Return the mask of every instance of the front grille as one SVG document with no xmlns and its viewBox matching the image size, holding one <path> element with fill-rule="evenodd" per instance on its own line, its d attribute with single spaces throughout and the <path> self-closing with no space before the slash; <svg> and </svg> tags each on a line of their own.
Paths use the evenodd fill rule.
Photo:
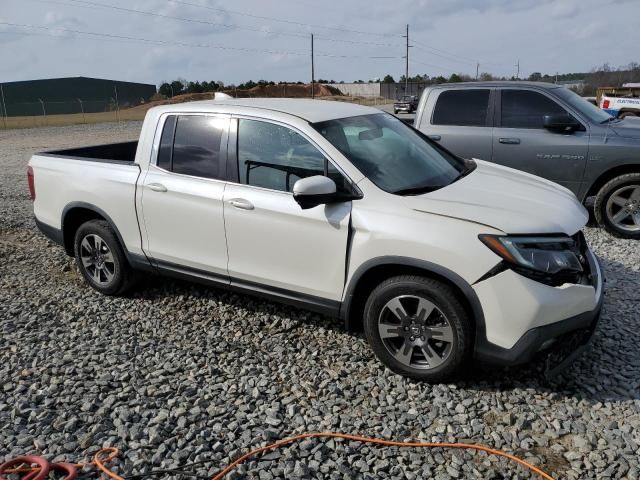
<svg viewBox="0 0 640 480">
<path fill-rule="evenodd" d="M 587 242 L 582 231 L 580 231 L 571 237 L 574 241 L 574 246 L 573 250 L 579 260 L 584 272 L 583 273 L 577 283 L 596 286 L 597 282 L 597 273 L 592 271 L 590 262 L 589 261 L 589 251 Z"/>
</svg>

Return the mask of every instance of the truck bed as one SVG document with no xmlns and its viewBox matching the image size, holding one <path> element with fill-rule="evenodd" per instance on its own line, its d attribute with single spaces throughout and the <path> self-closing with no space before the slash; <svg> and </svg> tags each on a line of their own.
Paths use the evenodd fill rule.
<svg viewBox="0 0 640 480">
<path fill-rule="evenodd" d="M 72 148 L 68 149 L 56 150 L 40 153 L 37 155 L 63 157 L 69 159 L 73 159 L 89 161 L 118 163 L 129 164 L 133 163 L 135 159 L 138 141 L 132 141 Z"/>
</svg>

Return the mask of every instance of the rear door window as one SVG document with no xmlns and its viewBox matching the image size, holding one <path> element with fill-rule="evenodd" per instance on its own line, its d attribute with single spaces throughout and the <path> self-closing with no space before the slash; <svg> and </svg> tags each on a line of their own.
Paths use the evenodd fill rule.
<svg viewBox="0 0 640 480">
<path fill-rule="evenodd" d="M 225 161 L 223 152 L 221 152 L 223 140 L 228 122 L 228 118 L 205 115 L 181 115 L 177 116 L 169 116 L 165 122 L 160 142 L 157 165 L 161 168 L 176 173 L 205 178 L 222 179 L 222 167 Z"/>
<path fill-rule="evenodd" d="M 540 129 L 544 128 L 543 123 L 543 117 L 547 115 L 567 113 L 566 110 L 557 103 L 539 92 L 524 90 L 506 89 L 501 92 L 501 126 L 507 128 L 517 128 Z"/>
<path fill-rule="evenodd" d="M 435 125 L 474 126 L 486 126 L 489 107 L 490 89 L 457 89 L 442 92 L 438 97 L 435 107 L 432 122 Z"/>
</svg>

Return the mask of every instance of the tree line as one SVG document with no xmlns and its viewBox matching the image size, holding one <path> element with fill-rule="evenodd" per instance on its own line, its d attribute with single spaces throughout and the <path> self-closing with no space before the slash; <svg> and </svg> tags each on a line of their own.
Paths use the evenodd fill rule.
<svg viewBox="0 0 640 480">
<path fill-rule="evenodd" d="M 560 73 L 553 74 L 533 72 L 525 80 L 547 82 L 552 83 L 556 82 L 579 81 L 583 82 L 582 94 L 593 95 L 599 86 L 620 86 L 624 83 L 640 82 L 640 63 L 632 62 L 627 65 L 614 68 L 607 63 L 593 68 L 590 72 Z M 213 92 L 224 90 L 248 90 L 258 86 L 265 86 L 287 84 L 305 84 L 301 81 L 289 82 L 278 82 L 263 80 L 254 81 L 250 80 L 236 85 L 234 84 L 226 85 L 220 81 L 189 81 L 182 79 L 177 79 L 170 82 L 163 82 L 159 87 L 158 93 L 163 96 L 170 97 L 182 94 Z M 461 73 L 454 73 L 447 77 L 440 75 L 431 77 L 427 74 L 418 74 L 408 77 L 408 81 L 430 84 L 452 83 L 474 81 L 475 77 Z M 515 77 L 496 76 L 489 72 L 483 72 L 478 75 L 478 80 L 482 81 L 501 80 L 516 80 Z M 381 78 L 366 80 L 356 80 L 352 83 L 397 83 L 392 75 L 387 74 Z M 315 83 L 322 84 L 346 82 L 319 78 Z M 399 77 L 398 83 L 405 83 L 405 74 Z"/>
</svg>

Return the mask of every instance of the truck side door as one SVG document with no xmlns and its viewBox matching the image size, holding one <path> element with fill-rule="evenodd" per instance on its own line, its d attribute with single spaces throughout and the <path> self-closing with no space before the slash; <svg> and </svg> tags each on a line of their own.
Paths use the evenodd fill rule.
<svg viewBox="0 0 640 480">
<path fill-rule="evenodd" d="M 222 203 L 225 186 L 226 162 L 226 147 L 230 115 L 194 114 L 163 115 L 156 133 L 156 141 L 148 169 L 138 188 L 142 189 L 141 229 L 143 234 L 143 250 L 158 267 L 181 271 L 190 269 L 220 276 L 221 280 L 227 280 L 227 254 Z"/>
<path fill-rule="evenodd" d="M 433 89 L 426 100 L 424 110 L 417 128 L 455 154 L 464 158 L 475 158 L 490 161 L 492 153 L 492 132 L 491 89 L 474 87 L 462 89 Z"/>
<path fill-rule="evenodd" d="M 296 179 L 315 175 L 327 175 L 335 181 L 339 191 L 347 187 L 348 180 L 327 158 L 318 146 L 300 132 L 286 125 L 265 119 L 233 118 L 230 142 L 230 169 L 234 169 L 224 194 L 224 211 L 229 257 L 228 270 L 233 285 L 265 289 L 286 296 L 295 291 L 295 297 L 304 296 L 313 301 L 313 297 L 337 301 L 341 299 L 344 283 L 351 201 L 317 206 L 303 211 L 291 194 Z M 234 122 L 237 122 L 237 142 L 233 142 Z M 232 143 L 237 149 L 237 155 L 231 155 Z"/>
<path fill-rule="evenodd" d="M 543 117 L 546 115 L 571 113 L 555 99 L 543 92 L 513 88 L 502 88 L 497 100 L 497 121 L 493 136 L 493 156 L 492 160 L 496 163 L 541 176 L 565 186 L 577 194 L 582 181 L 588 152 L 589 137 L 586 128 L 570 133 L 560 133 L 549 131 L 543 127 Z"/>
</svg>

